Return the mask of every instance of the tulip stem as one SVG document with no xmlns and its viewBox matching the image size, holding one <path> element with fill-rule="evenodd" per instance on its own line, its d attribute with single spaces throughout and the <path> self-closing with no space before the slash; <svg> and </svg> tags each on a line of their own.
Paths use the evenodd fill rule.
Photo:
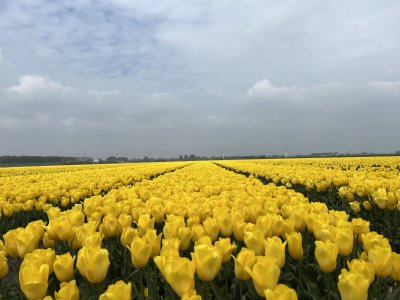
<svg viewBox="0 0 400 300">
<path fill-rule="evenodd" d="M 8 296 L 5 288 L 4 287 L 4 281 L 5 280 L 1 279 L 0 280 L 1 293 L 2 299 L 8 299 Z"/>
</svg>

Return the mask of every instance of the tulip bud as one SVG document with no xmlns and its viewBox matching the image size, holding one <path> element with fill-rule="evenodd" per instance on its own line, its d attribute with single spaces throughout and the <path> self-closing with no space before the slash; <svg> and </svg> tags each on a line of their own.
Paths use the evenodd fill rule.
<svg viewBox="0 0 400 300">
<path fill-rule="evenodd" d="M 178 230 L 178 237 L 180 241 L 179 249 L 182 250 L 186 250 L 189 248 L 192 236 L 192 232 L 191 232 L 190 228 L 186 227 L 180 227 Z"/>
<path fill-rule="evenodd" d="M 284 266 L 285 262 L 285 250 L 286 244 L 287 242 L 282 243 L 282 241 L 279 237 L 275 236 L 271 238 L 268 238 L 265 242 L 265 256 L 271 256 L 275 258 L 277 262 L 278 267 L 281 268 Z"/>
<path fill-rule="evenodd" d="M 154 229 L 154 227 L 155 219 L 153 218 L 148 214 L 144 214 L 140 215 L 137 225 L 138 225 L 138 229 L 141 235 L 145 234 L 147 231 L 147 229 Z"/>
<path fill-rule="evenodd" d="M 100 232 L 96 232 L 94 233 L 88 234 L 83 241 L 82 244 L 83 247 L 90 247 L 101 248 L 102 240 L 103 237 L 102 236 Z"/>
<path fill-rule="evenodd" d="M 244 231 L 246 223 L 243 221 L 237 221 L 239 222 L 235 222 L 233 226 L 233 232 L 234 236 L 237 241 L 243 241 L 244 239 Z"/>
<path fill-rule="evenodd" d="M 7 274 L 9 269 L 8 267 L 7 258 L 5 256 L 6 253 L 2 251 L 0 253 L 0 280 L 4 278 Z"/>
<path fill-rule="evenodd" d="M 151 209 L 151 214 L 153 217 L 155 221 L 155 223 L 162 223 L 164 220 L 165 210 L 163 205 L 161 204 L 155 204 L 157 205 L 153 205 Z"/>
<path fill-rule="evenodd" d="M 20 287 L 26 297 L 30 300 L 34 300 L 43 298 L 46 295 L 48 287 L 49 265 L 45 264 L 41 264 L 32 262 L 32 263 L 21 266 L 19 273 L 19 281 Z"/>
<path fill-rule="evenodd" d="M 264 293 L 266 300 L 296 300 L 298 299 L 296 291 L 293 289 L 284 284 L 278 284 L 274 290 L 268 289 L 265 290 Z"/>
<path fill-rule="evenodd" d="M 104 280 L 107 274 L 108 268 L 110 264 L 108 253 L 107 249 L 91 247 L 84 247 L 79 250 L 78 254 L 77 263 L 77 267 L 81 275 L 87 279 L 91 283 L 99 283 Z"/>
<path fill-rule="evenodd" d="M 230 238 L 220 238 L 219 241 L 216 242 L 215 245 L 220 252 L 222 256 L 222 263 L 226 263 L 230 261 L 233 250 L 237 248 L 236 244 L 233 242 L 231 245 Z"/>
<path fill-rule="evenodd" d="M 207 218 L 203 223 L 204 228 L 208 236 L 210 237 L 213 242 L 217 240 L 219 233 L 219 227 L 217 221 L 213 218 Z"/>
<path fill-rule="evenodd" d="M 339 277 L 338 283 L 338 287 L 342 300 L 367 300 L 368 296 L 368 290 L 370 283 L 365 277 L 360 274 L 351 272 L 343 272 Z"/>
<path fill-rule="evenodd" d="M 390 275 L 392 270 L 393 258 L 393 253 L 391 249 L 390 248 L 376 247 L 374 248 L 369 250 L 368 253 L 368 258 L 369 262 L 371 262 L 375 269 L 376 274 L 380 277 L 386 277 Z"/>
<path fill-rule="evenodd" d="M 17 249 L 19 257 L 23 257 L 28 253 L 32 252 L 33 250 L 37 248 L 39 242 L 36 238 L 32 230 L 28 229 L 25 229 L 17 235 L 16 238 Z"/>
<path fill-rule="evenodd" d="M 194 225 L 191 229 L 192 236 L 192 240 L 195 242 L 201 237 L 206 235 L 206 232 L 203 226 L 201 225 Z"/>
<path fill-rule="evenodd" d="M 135 237 L 132 241 L 131 246 L 127 248 L 130 250 L 132 263 L 136 268 L 141 268 L 145 266 L 147 264 L 151 254 L 152 248 L 152 246 L 143 238 Z"/>
<path fill-rule="evenodd" d="M 54 271 L 57 278 L 60 282 L 65 282 L 69 281 L 73 278 L 73 274 L 75 255 L 73 258 L 70 253 L 66 253 L 62 255 L 57 255 L 54 263 L 53 266 Z"/>
<path fill-rule="evenodd" d="M 72 237 L 73 233 L 72 229 L 72 225 L 70 221 L 67 217 L 63 216 L 58 218 L 57 218 L 50 221 L 48 226 L 47 231 L 49 234 L 49 238 L 56 240 L 67 241 Z"/>
<path fill-rule="evenodd" d="M 318 263 L 322 271 L 328 273 L 333 272 L 336 268 L 336 264 L 338 252 L 338 248 L 337 244 L 333 243 L 329 240 L 325 242 L 319 241 L 315 241 L 316 248 L 315 249 L 315 256 Z"/>
<path fill-rule="evenodd" d="M 54 294 L 55 296 L 55 300 L 79 300 L 79 289 L 77 285 L 75 280 L 73 280 L 69 282 L 62 282 L 60 285 L 60 290 Z"/>
<path fill-rule="evenodd" d="M 127 214 L 121 214 L 118 218 L 116 234 L 118 236 L 120 236 L 124 228 L 130 228 L 132 223 L 132 216 L 131 216 Z"/>
<path fill-rule="evenodd" d="M 272 257 L 257 257 L 257 261 L 254 265 L 252 269 L 246 266 L 245 270 L 251 275 L 254 286 L 257 293 L 260 297 L 265 297 L 264 290 L 269 289 L 273 290 L 276 288 L 277 284 L 280 274 L 281 270 L 276 264 L 276 259 Z"/>
<path fill-rule="evenodd" d="M 394 253 L 393 252 L 393 257 L 392 266 L 391 275 L 390 275 L 392 279 L 396 281 L 400 281 L 400 254 Z"/>
<path fill-rule="evenodd" d="M 255 231 L 245 231 L 244 236 L 244 244 L 245 242 L 247 248 L 254 250 L 256 255 L 261 255 L 265 251 L 264 244 L 264 237 L 262 232 L 258 230 L 253 230 Z"/>
<path fill-rule="evenodd" d="M 213 280 L 220 270 L 222 262 L 222 256 L 219 250 L 212 246 L 202 244 L 195 247 L 194 252 L 191 253 L 198 277 L 202 280 L 209 281 Z"/>
<path fill-rule="evenodd" d="M 118 221 L 115 216 L 111 215 L 108 215 L 104 217 L 101 225 L 100 226 L 99 231 L 103 236 L 107 237 L 111 237 L 117 235 L 117 233 Z"/>
<path fill-rule="evenodd" d="M 232 233 L 233 222 L 232 221 L 232 216 L 227 212 L 222 212 L 216 216 L 217 224 L 218 222 L 219 229 L 223 237 L 230 237 Z"/>
<path fill-rule="evenodd" d="M 177 294 L 181 297 L 186 294 L 195 288 L 194 278 L 195 268 L 193 263 L 188 258 L 184 258 L 179 257 L 175 261 L 166 263 L 161 266 L 157 264 L 157 266 L 163 269 L 159 269 L 168 283 Z"/>
<path fill-rule="evenodd" d="M 370 283 L 372 283 L 375 277 L 375 269 L 373 265 L 369 262 L 367 262 L 361 259 L 354 259 L 349 262 L 347 262 L 350 272 L 360 274 L 364 276 Z"/>
<path fill-rule="evenodd" d="M 351 222 L 353 226 L 353 229 L 354 233 L 359 235 L 363 233 L 367 233 L 370 232 L 370 227 L 369 229 L 370 223 L 369 221 L 366 221 L 360 218 L 353 218 Z"/>
<path fill-rule="evenodd" d="M 243 247 L 239 253 L 238 254 L 236 258 L 234 258 L 235 264 L 234 271 L 235 269 L 235 275 L 238 279 L 243 280 L 249 280 L 251 277 L 249 273 L 245 270 L 245 267 L 252 269 L 254 264 L 256 263 L 256 258 L 254 250 L 253 250 Z"/>
<path fill-rule="evenodd" d="M 164 238 L 169 239 L 171 238 L 178 237 L 178 229 L 181 227 L 179 223 L 177 222 L 167 221 L 164 226 L 163 229 Z"/>
<path fill-rule="evenodd" d="M 161 242 L 162 234 L 157 235 L 157 233 L 155 229 L 148 229 L 145 235 L 144 234 L 144 239 L 151 245 L 151 249 L 152 248 L 150 257 L 154 257 L 160 253 Z"/>
<path fill-rule="evenodd" d="M 289 253 L 292 258 L 296 260 L 299 260 L 302 256 L 303 258 L 302 236 L 301 233 L 297 232 L 293 232 L 289 234 L 286 237 L 287 240 Z"/>
<path fill-rule="evenodd" d="M 353 231 L 350 229 L 341 228 L 343 229 L 337 229 L 335 237 L 335 241 L 338 246 L 339 254 L 343 256 L 347 256 L 351 254 L 353 249 L 353 244 L 354 240 Z"/>
<path fill-rule="evenodd" d="M 3 236 L 3 237 L 5 244 L 5 248 L 8 255 L 12 257 L 17 257 L 18 255 L 17 241 L 16 240 L 17 236 L 25 229 L 22 228 L 18 228 L 16 229 L 10 230 L 6 233 Z"/>
<path fill-rule="evenodd" d="M 106 292 L 100 295 L 99 300 L 117 300 L 115 299 L 122 300 L 130 300 L 132 295 L 131 296 L 131 291 L 132 287 L 131 282 L 127 283 L 121 280 L 120 280 L 113 284 L 109 285 Z"/>
<path fill-rule="evenodd" d="M 120 238 L 121 244 L 125 247 L 131 245 L 133 238 L 139 236 L 139 232 L 136 228 L 128 227 L 124 227 Z"/>
</svg>

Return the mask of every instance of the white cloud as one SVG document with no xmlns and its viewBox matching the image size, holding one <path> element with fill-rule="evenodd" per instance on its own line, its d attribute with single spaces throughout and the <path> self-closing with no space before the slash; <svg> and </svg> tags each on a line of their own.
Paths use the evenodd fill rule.
<svg viewBox="0 0 400 300">
<path fill-rule="evenodd" d="M 66 92 L 69 88 L 64 86 L 57 82 L 45 77 L 38 75 L 25 75 L 20 77 L 18 85 L 11 86 L 7 90 L 11 92 L 15 92 L 24 95 L 30 95 L 38 93 L 48 93 L 46 92 L 55 93 L 62 93 Z"/>
<path fill-rule="evenodd" d="M 387 90 L 400 89 L 400 81 L 373 81 L 368 84 L 373 87 L 375 87 L 374 88 Z"/>
<path fill-rule="evenodd" d="M 280 87 L 272 85 L 269 80 L 265 79 L 255 83 L 246 93 L 246 97 L 247 96 L 251 98 L 256 98 L 265 96 L 267 97 L 280 95 L 291 92 L 298 90 L 294 87 Z"/>
<path fill-rule="evenodd" d="M 119 91 L 113 90 L 103 90 L 87 89 L 89 90 L 87 92 L 89 96 L 92 96 L 98 98 L 110 98 L 117 97 L 120 95 Z"/>
<path fill-rule="evenodd" d="M 2 51 L 0 48 L 0 62 L 1 64 L 4 60 L 3 53 L 2 55 Z"/>
</svg>

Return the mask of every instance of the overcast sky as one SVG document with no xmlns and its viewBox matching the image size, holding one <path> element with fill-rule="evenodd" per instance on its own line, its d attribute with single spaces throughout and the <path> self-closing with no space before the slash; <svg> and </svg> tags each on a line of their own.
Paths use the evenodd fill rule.
<svg viewBox="0 0 400 300">
<path fill-rule="evenodd" d="M 116 154 L 129 157 L 158 156 L 168 157 L 183 154 L 211 155 L 230 154 L 275 154 L 287 151 L 291 154 L 329 151 L 348 152 L 392 152 L 400 149 L 400 2 L 396 0 L 337 0 L 283 1 L 249 0 L 243 1 L 207 0 L 191 1 L 169 0 L 57 0 L 0 0 L 0 155 L 63 155 L 105 157 Z"/>
</svg>

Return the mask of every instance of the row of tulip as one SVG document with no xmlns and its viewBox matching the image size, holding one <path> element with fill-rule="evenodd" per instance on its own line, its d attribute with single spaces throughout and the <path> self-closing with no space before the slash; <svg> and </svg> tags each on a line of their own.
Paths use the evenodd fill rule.
<svg viewBox="0 0 400 300">
<path fill-rule="evenodd" d="M 399 175 L 400 167 L 400 157 L 388 157 L 372 158 L 329 158 L 307 159 L 268 160 L 250 161 L 247 163 L 231 161 L 223 162 L 224 166 L 240 171 L 248 172 L 257 176 L 261 176 L 272 182 L 290 185 L 304 185 L 308 191 L 315 190 L 318 192 L 324 192 L 330 189 L 334 188 L 338 189 L 340 197 L 350 202 L 355 202 L 355 206 L 360 205 L 359 200 L 369 200 L 377 205 L 379 208 L 392 210 L 397 208 L 400 200 L 400 179 Z"/>
<path fill-rule="evenodd" d="M 288 186 L 303 194 L 311 201 L 321 201 L 327 204 L 330 209 L 342 210 L 347 212 L 351 218 L 362 218 L 371 222 L 371 229 L 385 235 L 390 241 L 395 251 L 400 251 L 400 217 L 400 213 L 397 202 L 400 195 L 400 184 L 398 169 L 398 159 L 394 157 L 384 157 L 373 162 L 372 158 L 365 158 L 339 159 L 302 159 L 297 162 L 300 166 L 297 176 L 293 172 L 296 161 L 291 159 L 275 161 L 271 160 L 270 164 L 285 165 L 284 169 L 279 169 L 283 172 L 280 176 L 285 180 L 275 180 L 278 185 Z M 252 162 L 248 163 L 242 162 L 229 161 L 218 164 L 233 171 L 255 176 L 266 184 L 272 182 L 270 177 L 264 177 L 266 173 L 278 171 L 272 166 L 269 170 L 265 161 L 258 163 Z M 357 190 L 352 192 L 355 181 L 350 180 L 349 185 L 342 186 L 331 184 L 340 182 L 340 176 L 344 171 L 356 178 L 366 176 L 364 182 L 371 190 L 366 194 L 362 194 L 364 187 L 359 185 Z M 381 187 L 372 192 L 374 188 L 371 184 L 371 178 L 378 174 L 387 172 L 391 174 L 386 181 L 386 188 Z M 316 178 L 325 178 L 329 188 L 323 190 L 311 187 L 312 183 L 307 185 L 308 180 L 313 177 L 316 181 Z M 310 163 L 310 174 L 306 174 L 305 168 Z M 303 181 L 298 179 L 298 174 L 302 174 Z M 384 182 L 383 178 L 375 183 Z M 356 168 L 363 166 L 361 171 Z M 340 173 L 331 173 L 335 170 Z M 324 168 L 318 167 L 320 165 Z"/>
<path fill-rule="evenodd" d="M 150 179 L 161 174 L 177 169 L 186 165 L 187 163 L 178 162 L 174 163 L 132 164 L 102 165 L 95 167 L 91 165 L 85 166 L 44 167 L 10 168 L 0 168 L 0 214 L 7 216 L 23 211 L 42 210 L 45 206 L 54 205 L 59 205 L 66 207 L 93 195 L 100 195 L 110 190 L 135 183 L 144 179 Z M 10 170 L 17 169 L 15 174 L 10 172 Z M 28 171 L 33 168 L 36 171 Z M 25 174 L 27 171 L 29 175 Z"/>
<path fill-rule="evenodd" d="M 131 187 L 123 187 L 102 195 L 93 196 L 63 212 L 58 207 L 45 207 L 48 224 L 39 221 L 31 222 L 24 228 L 18 228 L 4 233 L 4 245 L 0 243 L 0 274 L 3 297 L 24 295 L 29 299 L 37 299 L 53 295 L 57 299 L 72 299 L 96 297 L 103 299 L 156 299 L 160 297 L 190 299 L 204 298 L 231 299 L 240 298 L 295 299 L 328 297 L 347 299 L 367 299 L 368 295 L 372 297 L 397 297 L 400 287 L 397 283 L 400 278 L 400 255 L 393 252 L 387 238 L 371 231 L 369 222 L 355 217 L 350 222 L 348 213 L 328 209 L 325 203 L 311 203 L 303 195 L 283 186 L 265 185 L 255 178 L 239 175 L 207 162 L 198 162 L 171 173 L 167 173 L 152 180 L 144 180 Z M 8 265 L 18 266 L 15 272 L 8 272 Z"/>
</svg>

